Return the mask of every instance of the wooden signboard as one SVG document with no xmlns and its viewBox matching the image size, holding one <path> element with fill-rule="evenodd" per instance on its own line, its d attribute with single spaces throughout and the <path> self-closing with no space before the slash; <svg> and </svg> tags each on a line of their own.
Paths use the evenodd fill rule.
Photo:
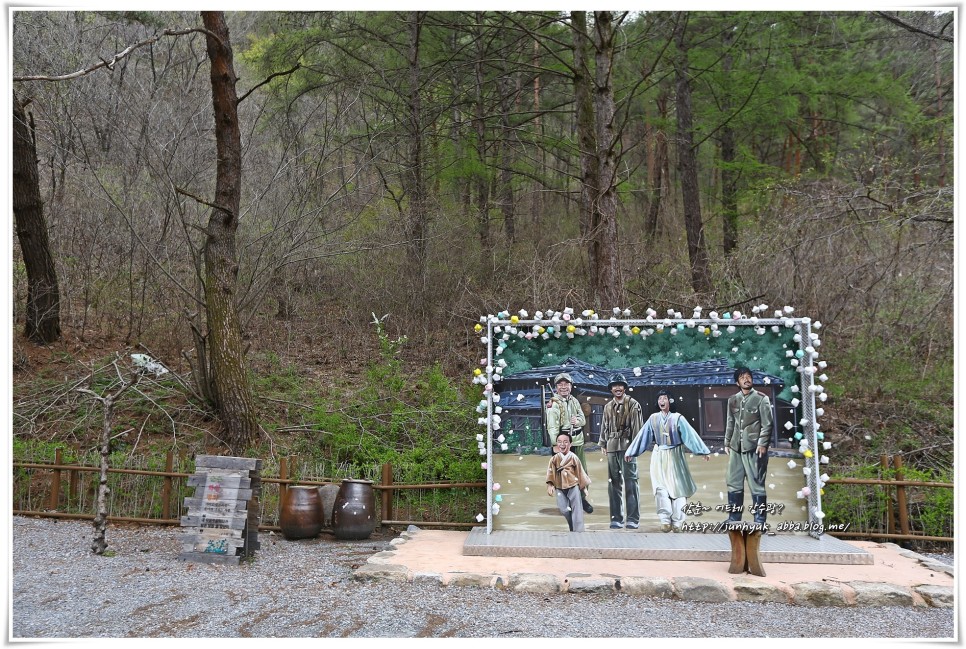
<svg viewBox="0 0 966 649">
<path fill-rule="evenodd" d="M 181 524 L 185 531 L 181 554 L 177 558 L 187 561 L 236 565 L 244 558 L 252 556 L 259 547 L 257 533 L 259 521 L 260 473 L 262 461 L 258 459 L 234 457 L 199 455 L 195 459 L 196 473 L 188 478 L 187 485 L 195 487 L 194 495 L 183 500 L 189 512 L 181 518 Z"/>
</svg>

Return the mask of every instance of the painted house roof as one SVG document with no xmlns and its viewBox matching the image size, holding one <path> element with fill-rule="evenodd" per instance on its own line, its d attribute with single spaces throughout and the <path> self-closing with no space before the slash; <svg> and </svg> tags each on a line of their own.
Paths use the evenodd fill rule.
<svg viewBox="0 0 966 649">
<path fill-rule="evenodd" d="M 570 356 L 563 364 L 536 368 L 503 377 L 501 392 L 503 396 L 500 404 L 503 408 L 520 409 L 537 409 L 541 407 L 541 385 L 550 386 L 555 375 L 561 372 L 568 372 L 574 380 L 575 389 L 582 395 L 593 395 L 610 396 L 608 385 L 612 376 L 618 373 L 623 375 L 630 387 L 662 386 L 703 386 L 734 385 L 734 369 L 724 358 L 675 364 L 651 365 L 618 369 L 612 369 L 590 364 Z M 780 377 L 753 370 L 754 383 L 758 385 L 769 384 L 780 390 L 785 384 Z"/>
</svg>

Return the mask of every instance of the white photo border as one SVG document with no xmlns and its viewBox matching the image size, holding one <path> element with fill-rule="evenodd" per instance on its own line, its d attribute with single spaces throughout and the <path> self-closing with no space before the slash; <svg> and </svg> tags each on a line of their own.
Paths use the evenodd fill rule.
<svg viewBox="0 0 966 649">
<path fill-rule="evenodd" d="M 663 329 L 682 325 L 690 328 L 727 326 L 760 328 L 777 327 L 794 328 L 802 356 L 797 368 L 802 416 L 800 422 L 803 434 L 798 447 L 804 458 L 803 472 L 806 484 L 798 493 L 807 500 L 808 534 L 818 539 L 824 531 L 821 491 L 829 478 L 821 466 L 829 460 L 821 451 L 831 448 L 830 442 L 821 442 L 816 400 L 824 401 L 827 397 L 823 386 L 815 381 L 819 367 L 816 363 L 819 354 L 815 348 L 821 344 L 816 331 L 822 324 L 807 317 L 791 317 L 791 307 L 785 307 L 784 312 L 775 310 L 775 317 L 746 316 L 737 311 L 720 317 L 713 311 L 705 318 L 698 317 L 684 318 L 679 312 L 670 317 L 659 317 L 650 307 L 645 318 L 622 317 L 600 318 L 594 311 L 582 311 L 584 317 L 576 316 L 571 308 L 551 313 L 550 317 L 529 318 L 525 309 L 512 316 L 508 311 L 481 317 L 476 332 L 487 331 L 480 341 L 487 347 L 486 366 L 473 379 L 484 386 L 484 399 L 487 405 L 485 419 L 480 421 L 486 426 L 485 443 L 487 495 L 486 500 L 486 534 L 493 531 L 494 503 L 493 430 L 499 428 L 500 418 L 494 419 L 496 403 L 491 399 L 503 368 L 494 363 L 494 336 L 518 335 L 522 329 L 555 327 L 555 336 L 561 336 L 565 327 L 574 327 L 566 335 L 570 337 L 587 333 L 590 328 L 620 328 L 621 335 L 645 337 Z M 696 307 L 693 315 L 700 316 L 700 308 Z"/>
</svg>

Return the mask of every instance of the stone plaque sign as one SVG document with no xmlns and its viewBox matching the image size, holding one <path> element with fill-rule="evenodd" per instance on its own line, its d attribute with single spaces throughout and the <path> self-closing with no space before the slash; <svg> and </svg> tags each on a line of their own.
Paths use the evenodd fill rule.
<svg viewBox="0 0 966 649">
<path fill-rule="evenodd" d="M 237 565 L 243 557 L 253 556 L 259 545 L 257 537 L 259 518 L 260 475 L 261 459 L 200 455 L 196 459 L 196 473 L 189 478 L 187 484 L 196 488 L 194 494 L 183 501 L 189 512 L 181 518 L 181 525 L 185 530 L 180 560 Z"/>
</svg>

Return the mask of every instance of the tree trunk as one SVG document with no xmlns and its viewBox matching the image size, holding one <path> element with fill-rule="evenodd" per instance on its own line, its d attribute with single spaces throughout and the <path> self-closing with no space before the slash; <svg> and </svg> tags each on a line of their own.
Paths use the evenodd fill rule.
<svg viewBox="0 0 966 649">
<path fill-rule="evenodd" d="M 600 222 L 598 207 L 598 196 L 600 184 L 599 166 L 594 112 L 593 79 L 588 65 L 590 41 L 587 32 L 586 12 L 576 11 L 570 13 L 573 35 L 574 84 L 575 100 L 576 126 L 579 150 L 580 191 L 579 204 L 579 231 L 588 251 L 589 273 L 591 286 L 596 286 L 598 274 L 598 245 L 595 235 Z"/>
<path fill-rule="evenodd" d="M 209 369 L 215 391 L 216 403 L 232 452 L 239 453 L 257 437 L 258 428 L 253 405 L 253 397 L 244 356 L 235 296 L 238 268 L 235 240 L 240 206 L 241 186 L 241 141 L 237 110 L 236 77 L 233 67 L 233 55 L 223 12 L 201 12 L 205 26 L 210 33 L 206 36 L 213 98 L 217 155 L 215 201 L 206 230 L 205 257 L 206 284 L 205 297 L 207 310 Z"/>
<path fill-rule="evenodd" d="M 536 134 L 538 141 L 544 141 L 546 135 L 541 114 L 540 54 L 541 44 L 538 38 L 534 37 L 533 46 L 532 68 L 535 72 L 533 80 L 533 97 L 532 110 L 534 115 L 532 132 Z M 536 176 L 541 179 L 541 183 L 535 183 L 531 196 L 531 220 L 534 227 L 539 227 L 542 221 L 544 201 L 542 188 L 546 182 L 547 166 L 547 155 L 545 147 L 539 147 L 537 154 L 537 165 Z"/>
<path fill-rule="evenodd" d="M 94 554 L 103 555 L 107 548 L 106 533 L 108 515 L 107 498 L 110 492 L 108 485 L 108 475 L 112 422 L 115 402 L 113 397 L 109 396 L 100 399 L 103 410 L 102 433 L 100 447 L 100 467 L 96 506 L 97 510 L 93 523 L 94 533 L 91 549 Z"/>
<path fill-rule="evenodd" d="M 737 192 L 738 174 L 734 167 L 736 160 L 736 133 L 729 123 L 722 128 L 720 141 L 722 201 L 723 252 L 727 256 L 737 249 L 738 241 L 738 207 Z M 730 76 L 733 65 L 733 57 L 731 53 L 731 47 L 733 40 L 733 32 L 725 29 L 722 46 L 727 53 L 722 61 L 723 71 L 726 77 Z M 730 96 L 726 90 L 722 105 L 722 113 L 730 116 L 732 109 Z"/>
<path fill-rule="evenodd" d="M 650 191 L 649 198 L 648 212 L 645 223 L 645 233 L 648 242 L 653 244 L 656 237 L 659 216 L 664 195 L 664 188 L 668 181 L 668 143 L 666 133 L 660 129 L 650 127 L 649 131 L 653 133 L 651 140 L 652 144 L 649 152 L 647 174 Z M 666 121 L 668 113 L 668 93 L 662 90 L 656 101 L 659 116 L 662 123 Z"/>
<path fill-rule="evenodd" d="M 420 286 L 424 272 L 427 243 L 427 219 L 422 157 L 423 136 L 421 127 L 423 122 L 421 96 L 422 71 L 420 65 L 420 49 L 421 29 L 425 12 L 414 11 L 409 13 L 409 75 L 410 87 L 407 136 L 409 140 L 408 157 L 403 174 L 404 189 L 409 199 L 409 211 L 406 230 L 408 242 L 407 253 L 412 271 Z"/>
<path fill-rule="evenodd" d="M 614 54 L 614 32 L 611 11 L 595 12 L 595 109 L 597 146 L 600 180 L 600 189 L 597 200 L 600 218 L 599 224 L 594 234 L 598 253 L 598 271 L 594 288 L 595 295 L 602 308 L 622 306 L 624 292 L 620 274 L 617 217 L 618 200 L 617 193 L 617 151 L 618 139 L 614 133 L 615 104 L 612 80 L 612 70 Z"/>
<path fill-rule="evenodd" d="M 27 274 L 28 288 L 25 334 L 30 340 L 38 344 L 46 344 L 58 340 L 61 335 L 59 307 L 59 288 L 54 260 L 51 253 L 47 227 L 44 216 L 39 184 L 39 174 L 35 145 L 28 126 L 23 106 L 14 91 L 13 96 L 13 206 L 17 232 Z"/>
<path fill-rule="evenodd" d="M 733 166 L 736 160 L 736 144 L 735 131 L 726 125 L 722 130 L 720 146 L 720 150 L 722 165 L 721 175 L 722 193 L 723 251 L 726 256 L 730 255 L 738 249 L 738 192 L 737 185 L 738 175 Z"/>
<path fill-rule="evenodd" d="M 936 93 L 937 97 L 936 112 L 937 118 L 941 119 L 944 113 L 943 102 L 943 85 L 942 72 L 940 64 L 939 47 L 934 41 L 931 48 L 934 62 Z M 946 187 L 947 166 L 944 134 L 945 129 L 942 123 L 940 122 L 937 129 L 937 139 L 936 143 L 939 160 L 939 171 L 937 182 L 939 187 Z"/>
<path fill-rule="evenodd" d="M 691 85 L 688 69 L 688 43 L 685 37 L 688 16 L 686 12 L 678 15 L 674 30 L 678 51 L 675 57 L 677 129 L 678 168 L 681 181 L 684 215 L 691 272 L 691 283 L 693 291 L 702 296 L 709 296 L 712 290 L 710 276 L 710 264 L 705 242 L 701 213 L 696 154 L 693 139 Z"/>
<path fill-rule="evenodd" d="M 492 251 L 492 244 L 489 219 L 489 182 L 486 172 L 486 108 L 484 102 L 484 80 L 483 60 L 485 53 L 485 43 L 481 34 L 476 34 L 478 50 L 474 60 L 475 83 L 475 106 L 474 125 L 476 137 L 477 165 L 474 175 L 477 203 L 477 221 L 480 246 L 481 271 L 487 274 Z M 481 29 L 485 18 L 479 11 L 476 16 L 477 24 Z"/>
<path fill-rule="evenodd" d="M 515 239 L 515 201 L 513 189 L 513 163 L 514 159 L 512 143 L 510 113 L 511 107 L 509 99 L 513 83 L 512 79 L 504 77 L 501 84 L 501 124 L 503 132 L 499 159 L 501 164 L 499 179 L 500 186 L 497 194 L 504 223 L 504 230 L 508 244 L 512 245 Z"/>
<path fill-rule="evenodd" d="M 121 377 L 120 386 L 112 393 L 106 393 L 102 396 L 87 388 L 77 388 L 77 391 L 88 395 L 103 408 L 102 432 L 100 442 L 100 467 L 96 503 L 96 513 L 92 523 L 94 531 L 91 549 L 94 554 L 103 555 L 107 548 L 106 533 L 108 518 L 107 500 L 110 493 L 108 481 L 109 458 L 111 451 L 111 432 L 115 405 L 124 393 L 130 388 L 138 383 L 142 375 L 136 372 L 129 381 Z M 116 360 L 112 365 L 119 378 L 120 373 Z M 89 382 L 94 383 L 93 373 Z"/>
</svg>

